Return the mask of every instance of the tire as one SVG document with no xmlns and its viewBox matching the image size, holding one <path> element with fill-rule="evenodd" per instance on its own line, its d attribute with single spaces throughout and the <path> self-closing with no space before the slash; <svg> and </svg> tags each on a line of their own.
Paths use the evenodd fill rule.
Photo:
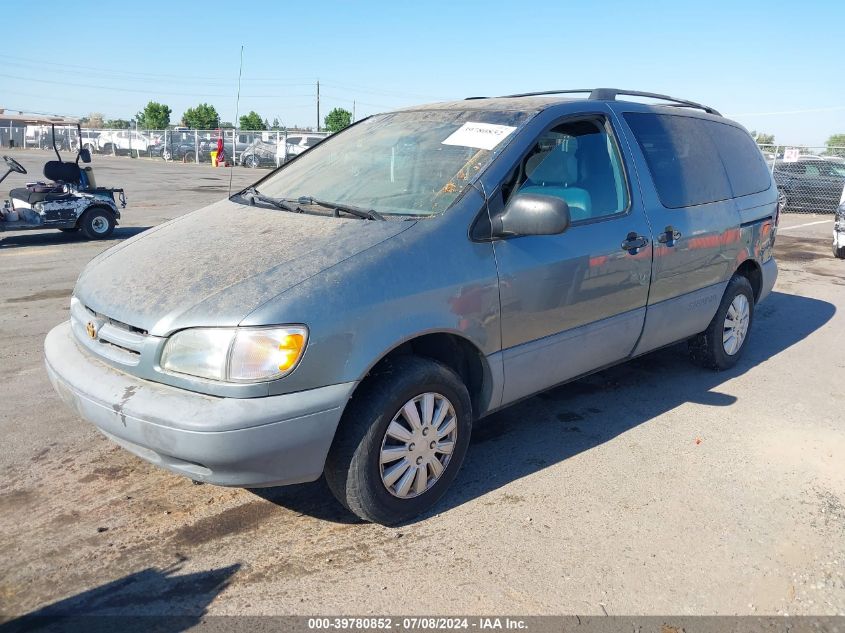
<svg viewBox="0 0 845 633">
<path fill-rule="evenodd" d="M 108 238 L 112 233 L 115 227 L 115 221 L 114 214 L 108 209 L 104 207 L 95 207 L 87 209 L 78 223 L 84 235 L 89 239 L 95 240 Z"/>
<path fill-rule="evenodd" d="M 170 161 L 173 158 L 171 150 L 165 149 L 161 151 L 161 158 L 166 161 Z"/>
<path fill-rule="evenodd" d="M 726 370 L 735 365 L 744 351 L 752 325 L 754 308 L 754 293 L 750 283 L 746 277 L 735 274 L 729 281 L 718 310 L 706 330 L 689 341 L 689 354 L 693 362 L 707 368 L 718 370 Z M 735 322 L 734 326 L 728 325 Z"/>
<path fill-rule="evenodd" d="M 832 246 L 833 254 L 835 258 L 841 259 L 845 259 L 845 246 L 841 247 L 837 247 L 835 240 Z"/>
<path fill-rule="evenodd" d="M 246 162 L 246 166 L 249 168 L 258 168 L 259 166 L 259 160 L 253 155 L 249 155 L 251 156 L 248 156 L 245 162 Z"/>
<path fill-rule="evenodd" d="M 455 478 L 465 457 L 472 429 L 472 410 L 468 391 L 456 373 L 441 363 L 420 357 L 408 356 L 391 361 L 384 371 L 370 376 L 356 391 L 341 420 L 325 465 L 325 478 L 333 494 L 347 508 L 364 520 L 385 525 L 400 523 L 418 515 L 432 507 L 441 497 Z M 433 425 L 414 425 L 404 413 L 410 406 L 423 419 L 435 417 L 445 407 L 445 416 L 437 428 L 444 434 L 440 435 Z M 405 435 L 403 441 L 388 432 L 388 427 Z M 439 446 L 452 448 L 451 455 L 435 449 Z M 382 464 L 383 451 L 391 457 Z M 424 444 L 419 441 L 424 434 L 428 437 Z M 411 460 L 402 453 L 410 451 Z"/>
</svg>

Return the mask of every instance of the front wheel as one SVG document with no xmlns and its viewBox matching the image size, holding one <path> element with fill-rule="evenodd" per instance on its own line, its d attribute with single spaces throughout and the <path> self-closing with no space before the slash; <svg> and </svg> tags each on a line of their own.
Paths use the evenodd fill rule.
<svg viewBox="0 0 845 633">
<path fill-rule="evenodd" d="M 833 254 L 835 258 L 841 259 L 845 259 L 845 246 L 837 247 L 837 241 L 833 241 Z"/>
<path fill-rule="evenodd" d="M 373 375 L 358 388 L 343 416 L 325 465 L 325 477 L 330 489 L 340 502 L 364 520 L 387 525 L 398 523 L 423 513 L 438 501 L 457 475 L 468 448 L 472 425 L 471 403 L 466 387 L 453 370 L 433 360 L 410 356 L 393 360 L 382 373 Z"/>
<path fill-rule="evenodd" d="M 115 219 L 113 213 L 105 208 L 96 207 L 86 211 L 83 215 L 80 221 L 80 227 L 85 236 L 89 239 L 104 239 L 110 236 L 115 228 Z"/>
<path fill-rule="evenodd" d="M 754 305 L 754 293 L 750 283 L 746 277 L 734 274 L 728 284 L 719 307 L 708 328 L 703 332 L 689 341 L 689 351 L 691 360 L 705 367 L 718 370 L 725 370 L 735 365 L 744 350 L 748 334 L 752 324 Z"/>
</svg>

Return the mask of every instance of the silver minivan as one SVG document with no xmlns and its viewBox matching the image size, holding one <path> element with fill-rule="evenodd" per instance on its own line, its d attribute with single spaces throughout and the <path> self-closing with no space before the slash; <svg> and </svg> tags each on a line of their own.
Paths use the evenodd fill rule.
<svg viewBox="0 0 845 633">
<path fill-rule="evenodd" d="M 778 191 L 750 134 L 708 106 L 660 95 L 599 88 L 579 97 L 566 91 L 440 103 L 372 116 L 325 140 L 237 195 L 134 236 L 94 258 L 81 273 L 71 300 L 71 319 L 50 331 L 45 344 L 47 372 L 62 398 L 112 440 L 144 459 L 194 480 L 229 486 L 260 487 L 311 481 L 323 475 L 339 500 L 360 518 L 385 524 L 404 521 L 430 508 L 454 481 L 466 453 L 473 424 L 491 412 L 546 389 L 674 343 L 687 340 L 692 360 L 718 370 L 734 365 L 746 347 L 755 307 L 771 291 L 778 272 L 772 253 L 778 218 Z M 648 106 L 630 99 L 649 96 Z"/>
</svg>

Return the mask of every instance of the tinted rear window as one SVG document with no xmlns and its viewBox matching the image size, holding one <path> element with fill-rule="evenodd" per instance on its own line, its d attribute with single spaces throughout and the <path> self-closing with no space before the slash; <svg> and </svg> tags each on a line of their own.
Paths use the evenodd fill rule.
<svg viewBox="0 0 845 633">
<path fill-rule="evenodd" d="M 730 125 L 701 120 L 706 127 L 711 130 L 735 196 L 743 196 L 763 191 L 769 188 L 771 184 L 771 178 L 764 158 L 753 139 L 743 130 Z"/>
<path fill-rule="evenodd" d="M 742 130 L 726 124 L 690 117 L 644 113 L 625 113 L 625 118 L 634 133 L 646 159 L 662 204 L 669 208 L 678 208 L 709 203 L 762 191 L 770 187 L 770 179 L 762 156 L 751 138 Z"/>
</svg>

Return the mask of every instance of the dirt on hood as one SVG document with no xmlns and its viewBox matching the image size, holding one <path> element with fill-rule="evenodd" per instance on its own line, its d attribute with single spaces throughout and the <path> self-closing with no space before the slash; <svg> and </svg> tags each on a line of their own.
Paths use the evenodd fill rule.
<svg viewBox="0 0 845 633">
<path fill-rule="evenodd" d="M 124 242 L 98 256 L 84 269 L 78 280 L 74 294 L 92 310 L 155 335 L 165 335 L 177 329 L 198 325 L 235 326 L 255 308 L 308 278 L 409 228 L 413 221 L 374 221 L 295 213 L 240 204 L 225 200 L 179 218 Z"/>
</svg>

